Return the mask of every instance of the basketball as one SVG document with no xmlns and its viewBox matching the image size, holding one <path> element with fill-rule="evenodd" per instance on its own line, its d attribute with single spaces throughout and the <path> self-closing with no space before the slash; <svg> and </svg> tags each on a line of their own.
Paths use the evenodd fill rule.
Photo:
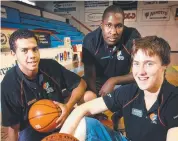
<svg viewBox="0 0 178 141">
<path fill-rule="evenodd" d="M 60 116 L 62 112 L 60 108 L 55 104 L 54 105 L 53 101 L 46 99 L 42 99 L 44 100 L 40 100 L 33 104 L 30 109 L 28 115 L 29 122 L 30 124 L 36 131 L 41 132 L 50 132 L 54 130 L 56 126 L 57 126 L 56 121 Z"/>
<path fill-rule="evenodd" d="M 80 141 L 78 139 L 71 135 L 64 133 L 54 133 L 42 139 L 41 141 Z"/>
</svg>

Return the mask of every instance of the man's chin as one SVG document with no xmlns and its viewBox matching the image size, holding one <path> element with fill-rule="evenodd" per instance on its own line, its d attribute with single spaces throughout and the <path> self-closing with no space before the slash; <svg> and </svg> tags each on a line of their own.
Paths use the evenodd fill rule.
<svg viewBox="0 0 178 141">
<path fill-rule="evenodd" d="M 108 46 L 112 46 L 116 45 L 116 42 L 111 42 L 109 41 L 107 42 Z"/>
</svg>

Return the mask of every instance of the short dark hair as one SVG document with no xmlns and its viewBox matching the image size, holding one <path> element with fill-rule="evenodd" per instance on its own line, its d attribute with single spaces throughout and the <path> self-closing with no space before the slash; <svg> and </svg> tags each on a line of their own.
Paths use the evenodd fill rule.
<svg viewBox="0 0 178 141">
<path fill-rule="evenodd" d="M 37 42 L 38 45 L 38 40 L 34 33 L 34 32 L 31 31 L 27 29 L 19 29 L 17 30 L 10 35 L 9 41 L 10 49 L 14 52 L 16 52 L 16 43 L 15 43 L 18 39 L 22 39 L 25 38 L 23 39 L 34 38 Z"/>
<path fill-rule="evenodd" d="M 124 12 L 120 7 L 115 5 L 110 5 L 112 6 L 107 7 L 104 12 L 102 17 L 102 21 L 105 19 L 108 13 L 120 13 L 123 17 L 124 20 Z"/>
<path fill-rule="evenodd" d="M 146 37 L 145 37 L 137 39 L 134 40 L 132 51 L 132 59 L 139 49 L 143 50 L 147 55 L 152 56 L 157 55 L 160 59 L 162 63 L 162 65 L 169 65 L 170 63 L 170 54 L 171 50 L 170 46 L 167 41 L 166 42 L 163 38 L 155 36 L 148 36 Z"/>
</svg>

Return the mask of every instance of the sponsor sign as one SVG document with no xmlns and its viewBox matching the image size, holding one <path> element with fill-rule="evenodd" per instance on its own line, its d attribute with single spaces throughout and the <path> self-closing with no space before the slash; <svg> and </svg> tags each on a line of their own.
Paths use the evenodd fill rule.
<svg viewBox="0 0 178 141">
<path fill-rule="evenodd" d="M 136 19 L 136 14 L 137 16 L 136 12 L 137 14 L 136 10 L 126 10 L 128 11 L 124 11 L 124 21 L 134 21 L 135 23 Z"/>
<path fill-rule="evenodd" d="M 76 11 L 76 3 L 74 0 L 73 2 L 69 1 L 56 1 L 52 3 L 54 4 L 53 5 L 54 9 L 53 10 L 54 12 L 58 12 L 62 14 L 69 14 L 75 11 Z"/>
<path fill-rule="evenodd" d="M 39 44 L 39 48 L 49 48 L 51 45 L 50 34 L 48 33 L 39 32 L 35 32 L 36 37 L 38 38 Z"/>
<path fill-rule="evenodd" d="M 85 22 L 101 22 L 103 13 L 97 12 L 99 13 L 93 12 L 94 13 L 90 12 L 86 12 L 85 15 Z"/>
<path fill-rule="evenodd" d="M 11 34 L 16 30 L 14 29 L 7 29 L 1 28 L 1 49 L 2 51 L 6 49 L 7 49 L 11 48 L 9 46 L 9 38 Z"/>
<path fill-rule="evenodd" d="M 166 0 L 162 1 L 142 1 L 143 5 L 153 5 L 164 4 L 168 4 L 168 1 Z"/>
<path fill-rule="evenodd" d="M 169 20 L 170 16 L 170 9 L 168 8 L 163 8 L 159 9 L 153 9 L 147 10 L 149 9 L 143 9 L 142 14 L 142 21 L 162 21 Z"/>
<path fill-rule="evenodd" d="M 6 9 L 3 7 L 1 7 L 1 18 L 7 18 L 7 16 Z"/>
<path fill-rule="evenodd" d="M 96 10 L 101 9 L 99 10 L 103 9 L 103 10 L 109 6 L 109 1 L 86 1 L 84 2 L 85 10 L 86 11 L 90 11 L 95 9 Z"/>
</svg>

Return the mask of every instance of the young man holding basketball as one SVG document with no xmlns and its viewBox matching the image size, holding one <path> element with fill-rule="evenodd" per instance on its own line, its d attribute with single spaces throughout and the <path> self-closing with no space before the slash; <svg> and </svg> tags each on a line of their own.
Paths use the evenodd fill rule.
<svg viewBox="0 0 178 141">
<path fill-rule="evenodd" d="M 31 128 L 28 121 L 28 112 L 31 105 L 37 101 L 41 99 L 49 99 L 55 101 L 59 106 L 62 110 L 62 114 L 58 120 L 58 127 L 60 127 L 63 123 L 73 108 L 73 106 L 83 98 L 85 98 L 84 92 L 86 88 L 86 84 L 84 80 L 79 77 L 79 76 L 68 70 L 55 61 L 51 59 L 40 59 L 40 55 L 38 47 L 38 41 L 36 37 L 32 31 L 20 29 L 13 33 L 10 37 L 9 41 L 11 52 L 17 59 L 18 65 L 10 69 L 6 74 L 2 82 L 1 87 L 2 119 L 2 125 L 8 127 L 8 136 L 10 141 L 39 141 L 48 134 L 39 133 Z M 71 92 L 71 96 L 66 104 L 61 104 L 64 103 L 64 98 L 62 95 L 62 90 L 65 88 Z"/>
<path fill-rule="evenodd" d="M 136 39 L 133 46 L 132 55 L 132 72 L 136 83 L 126 85 L 122 87 L 103 97 L 93 100 L 82 105 L 78 107 L 69 115 L 60 131 L 62 133 L 66 133 L 76 136 L 79 140 L 94 141 L 94 140 L 101 141 L 168 141 L 177 141 L 178 137 L 178 110 L 177 106 L 178 98 L 178 89 L 165 80 L 165 73 L 166 69 L 170 62 L 170 47 L 168 43 L 163 39 L 156 36 L 150 36 L 139 39 Z M 82 118 L 87 114 L 96 114 L 108 110 L 108 109 L 113 112 L 121 109 L 123 114 L 126 130 L 127 139 L 119 133 L 112 130 L 106 127 L 99 122 L 95 119 L 89 118 Z"/>
</svg>

